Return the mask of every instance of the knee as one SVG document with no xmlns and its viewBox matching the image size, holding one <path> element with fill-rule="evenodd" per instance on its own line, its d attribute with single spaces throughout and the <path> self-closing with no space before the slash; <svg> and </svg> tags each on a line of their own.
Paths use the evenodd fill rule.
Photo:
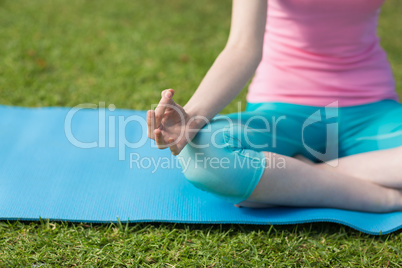
<svg viewBox="0 0 402 268">
<path fill-rule="evenodd" d="M 182 171 L 187 180 L 199 189 L 211 193 L 232 203 L 238 203 L 248 198 L 258 182 L 265 166 L 265 159 L 263 153 L 249 150 L 244 150 L 237 147 L 233 147 L 229 141 L 225 138 L 224 127 L 220 126 L 213 126 L 214 129 L 220 128 L 221 132 L 202 132 L 198 133 L 191 143 L 186 146 L 179 155 L 179 160 L 182 167 Z"/>
<path fill-rule="evenodd" d="M 198 188 L 204 191 L 216 193 L 220 188 L 224 187 L 224 183 L 225 177 L 222 171 L 225 167 L 222 165 L 226 160 L 228 156 L 224 146 L 215 133 L 215 136 L 212 132 L 206 131 L 200 131 L 194 138 L 194 139 L 185 146 L 178 156 L 182 168 L 182 172 L 188 181 Z"/>
</svg>

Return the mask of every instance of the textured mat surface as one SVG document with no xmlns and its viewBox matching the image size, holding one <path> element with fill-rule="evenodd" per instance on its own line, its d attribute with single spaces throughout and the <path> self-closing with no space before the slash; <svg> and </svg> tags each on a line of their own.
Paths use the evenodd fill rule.
<svg viewBox="0 0 402 268">
<path fill-rule="evenodd" d="M 51 108 L 27 108 L 0 106 L 0 220 L 34 220 L 43 219 L 92 222 L 113 222 L 119 221 L 143 222 L 226 223 L 262 224 L 291 224 L 311 222 L 333 222 L 340 223 L 370 234 L 389 233 L 402 227 L 402 213 L 375 214 L 329 209 L 274 208 L 270 209 L 240 209 L 207 193 L 198 190 L 184 179 L 176 158 L 170 155 L 168 150 L 156 150 L 145 134 L 145 111 L 116 110 L 94 106 L 89 109 Z"/>
</svg>

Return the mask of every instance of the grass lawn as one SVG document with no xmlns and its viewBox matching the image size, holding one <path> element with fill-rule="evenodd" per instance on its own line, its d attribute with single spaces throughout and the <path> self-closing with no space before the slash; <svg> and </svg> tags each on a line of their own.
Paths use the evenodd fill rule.
<svg viewBox="0 0 402 268">
<path fill-rule="evenodd" d="M 74 106 L 80 103 L 114 103 L 118 108 L 139 109 L 149 109 L 150 105 L 158 101 L 161 89 L 172 88 L 176 90 L 175 100 L 182 105 L 186 102 L 226 42 L 230 20 L 230 1 L 151 0 L 147 1 L 65 0 L 0 0 L 0 104 L 35 107 L 46 106 Z M 49 222 L 45 220 L 40 222 L 0 222 L 0 267 L 17 266 L 42 267 L 65 266 L 79 266 L 208 267 L 245 266 L 271 267 L 291 266 L 346 267 L 353 266 L 402 267 L 402 232 L 378 237 L 363 234 L 346 227 L 329 223 L 321 223 L 286 226 L 202 225 L 144 223 L 138 224 L 96 224 Z M 398 0 L 387 0 L 383 8 L 379 28 L 382 44 L 387 51 L 396 76 L 398 93 L 402 94 L 402 2 Z M 234 112 L 237 106 L 234 102 L 222 112 Z M 245 90 L 235 101 L 242 101 L 245 108 Z"/>
</svg>

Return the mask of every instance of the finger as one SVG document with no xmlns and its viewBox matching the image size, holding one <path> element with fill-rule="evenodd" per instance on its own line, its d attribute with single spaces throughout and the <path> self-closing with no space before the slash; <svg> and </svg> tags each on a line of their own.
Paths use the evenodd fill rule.
<svg viewBox="0 0 402 268">
<path fill-rule="evenodd" d="M 159 149 L 166 149 L 167 147 L 163 139 L 162 133 L 160 129 L 155 129 L 154 131 L 156 144 Z"/>
<path fill-rule="evenodd" d="M 154 131 L 155 129 L 155 111 L 151 110 L 147 112 L 147 118 L 148 134 L 149 138 L 154 139 L 155 139 Z"/>
<path fill-rule="evenodd" d="M 161 123 L 163 116 L 168 105 L 168 104 L 173 105 L 174 105 L 174 103 L 172 99 L 174 93 L 173 89 L 169 89 L 162 91 L 161 96 L 162 97 L 158 105 L 155 110 L 155 119 L 156 117 L 155 127 L 159 127 Z"/>
<path fill-rule="evenodd" d="M 179 153 L 179 149 L 177 145 L 177 143 L 176 145 L 173 138 L 169 138 L 168 143 L 169 141 L 169 147 L 171 151 L 172 154 L 174 155 L 178 155 Z"/>
<path fill-rule="evenodd" d="M 147 134 L 148 138 L 151 138 L 152 140 L 152 136 L 153 130 L 151 128 L 151 119 L 152 121 L 151 116 L 152 118 L 151 112 L 153 111 L 149 110 L 147 112 Z"/>
</svg>

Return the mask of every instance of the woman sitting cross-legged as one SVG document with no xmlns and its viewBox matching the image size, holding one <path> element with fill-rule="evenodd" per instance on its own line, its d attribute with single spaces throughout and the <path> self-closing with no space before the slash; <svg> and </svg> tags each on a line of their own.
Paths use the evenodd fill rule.
<svg viewBox="0 0 402 268">
<path fill-rule="evenodd" d="M 174 90 L 170 89 L 162 91 L 162 97 L 156 109 L 147 112 L 148 137 L 154 139 L 160 149 L 169 148 L 173 154 L 178 156 L 185 176 L 197 188 L 207 191 L 239 206 L 252 207 L 285 206 L 325 207 L 375 212 L 402 211 L 402 106 L 398 101 L 391 69 L 376 33 L 377 20 L 383 0 L 330 0 L 325 2 L 312 0 L 233 0 L 231 29 L 228 42 L 184 108 L 173 101 Z M 253 79 L 248 91 L 246 111 L 227 115 L 215 116 L 235 98 L 253 75 Z"/>
</svg>

